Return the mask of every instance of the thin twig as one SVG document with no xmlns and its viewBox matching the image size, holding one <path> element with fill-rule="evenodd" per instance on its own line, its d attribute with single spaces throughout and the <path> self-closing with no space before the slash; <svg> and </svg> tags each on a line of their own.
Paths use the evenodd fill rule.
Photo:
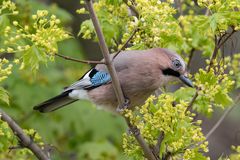
<svg viewBox="0 0 240 160">
<path fill-rule="evenodd" d="M 209 67 L 207 71 L 209 72 L 213 64 L 213 61 L 216 57 L 219 49 L 218 46 L 217 36 L 215 34 L 215 43 L 214 50 L 211 56 L 210 61 Z"/>
<path fill-rule="evenodd" d="M 160 132 L 160 135 L 158 137 L 157 143 L 154 147 L 154 151 L 157 156 L 159 155 L 160 151 L 161 144 L 164 138 L 164 133 L 162 132 Z"/>
<path fill-rule="evenodd" d="M 192 59 L 194 54 L 195 49 L 193 47 L 190 52 L 189 59 L 187 65 L 188 70 L 189 69 L 191 64 Z"/>
<path fill-rule="evenodd" d="M 236 31 L 233 29 L 231 33 L 218 45 L 218 49 L 232 36 Z"/>
<path fill-rule="evenodd" d="M 206 135 L 205 138 L 206 136 L 206 140 L 196 143 L 198 144 L 193 144 L 188 147 L 188 149 L 191 149 L 195 147 L 195 146 L 199 146 L 204 143 L 208 138 L 209 140 L 209 138 L 220 125 L 229 113 L 235 108 L 237 104 L 240 100 L 240 93 L 236 98 L 233 105 L 226 110 L 225 111 L 224 113 L 220 118 L 211 129 Z"/>
<path fill-rule="evenodd" d="M 189 111 L 192 107 L 194 103 L 198 96 L 198 89 L 195 93 L 195 94 L 189 104 L 185 112 Z"/>
<path fill-rule="evenodd" d="M 7 123 L 13 132 L 19 139 L 22 146 L 27 148 L 32 151 L 35 156 L 40 160 L 50 160 L 50 159 L 37 144 L 35 144 L 31 138 L 27 135 L 26 135 L 21 127 L 7 114 L 1 109 L 0 110 L 0 116 L 3 121 L 7 122 Z"/>
<path fill-rule="evenodd" d="M 206 139 L 208 139 L 220 125 L 226 117 L 236 106 L 240 100 L 240 93 L 236 98 L 235 102 L 234 100 L 234 105 L 225 110 L 224 114 L 220 117 L 220 118 L 211 129 L 206 135 L 206 137 L 205 135 Z"/>
<path fill-rule="evenodd" d="M 109 51 L 104 39 L 104 35 L 103 34 L 98 20 L 94 10 L 93 7 L 92 0 L 85 0 L 88 10 L 94 26 L 101 50 L 105 60 L 105 63 L 108 69 L 110 75 L 112 79 L 112 84 L 118 101 L 120 105 L 123 105 L 125 102 L 125 98 L 123 94 L 119 80 L 117 76 L 117 73 L 110 57 Z M 141 135 L 140 132 L 135 132 L 139 134 L 134 134 L 135 137 L 139 144 L 142 148 L 145 155 L 148 160 L 156 160 L 156 159 L 153 154 L 149 147 Z M 135 130 L 137 128 L 131 124 L 129 119 L 127 118 L 125 118 L 126 121 L 128 125 L 131 130 Z"/>
<path fill-rule="evenodd" d="M 56 56 L 63 58 L 63 59 L 72 61 L 77 62 L 89 64 L 105 64 L 105 62 L 103 61 L 99 61 L 85 60 L 81 60 L 66 56 L 55 53 Z"/>
<path fill-rule="evenodd" d="M 138 28 L 134 29 L 134 30 L 131 35 L 123 45 L 115 54 L 113 57 L 113 61 L 118 55 L 118 54 L 126 48 L 128 44 L 134 36 L 138 30 Z"/>
<path fill-rule="evenodd" d="M 128 0 L 123 0 L 123 1 L 135 15 L 137 17 L 139 17 L 139 14 L 137 10 L 133 5 L 129 5 L 128 2 Z"/>
</svg>

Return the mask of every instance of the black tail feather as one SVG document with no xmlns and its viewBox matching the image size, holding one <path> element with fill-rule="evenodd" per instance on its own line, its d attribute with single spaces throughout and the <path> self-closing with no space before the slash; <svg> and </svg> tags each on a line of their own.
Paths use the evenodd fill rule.
<svg viewBox="0 0 240 160">
<path fill-rule="evenodd" d="M 61 94 L 46 101 L 42 103 L 35 106 L 34 107 L 34 108 L 32 109 L 37 110 L 41 112 L 50 112 L 58 109 L 64 107 L 64 106 L 74 102 L 78 100 L 71 99 L 68 95 L 70 91 L 67 92 L 64 92 Z"/>
</svg>

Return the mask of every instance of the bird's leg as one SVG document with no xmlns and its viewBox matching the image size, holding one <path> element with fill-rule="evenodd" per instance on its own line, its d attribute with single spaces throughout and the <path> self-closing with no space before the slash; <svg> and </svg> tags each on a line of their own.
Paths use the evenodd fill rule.
<svg viewBox="0 0 240 160">
<path fill-rule="evenodd" d="M 119 105 L 116 110 L 118 111 L 116 112 L 121 112 L 128 108 L 129 104 L 130 104 L 130 100 L 129 99 L 125 97 L 125 102 L 124 103 Z"/>
</svg>

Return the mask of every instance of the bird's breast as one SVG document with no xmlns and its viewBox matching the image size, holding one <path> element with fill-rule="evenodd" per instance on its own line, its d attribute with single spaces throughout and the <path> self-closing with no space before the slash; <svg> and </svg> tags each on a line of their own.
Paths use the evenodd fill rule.
<svg viewBox="0 0 240 160">
<path fill-rule="evenodd" d="M 160 77 L 154 72 L 149 71 L 145 70 L 137 70 L 134 68 L 126 68 L 125 70 L 121 70 L 121 72 L 118 72 L 119 81 L 120 81 L 125 97 L 129 99 L 130 101 L 130 107 L 138 106 L 142 105 L 149 96 L 157 89 L 158 89 L 161 83 Z M 113 87 L 112 88 L 112 83 L 108 83 L 110 84 L 103 85 L 88 91 L 88 95 L 93 102 L 98 105 L 107 107 L 108 110 L 115 111 L 118 105 L 117 99 L 115 95 Z"/>
</svg>

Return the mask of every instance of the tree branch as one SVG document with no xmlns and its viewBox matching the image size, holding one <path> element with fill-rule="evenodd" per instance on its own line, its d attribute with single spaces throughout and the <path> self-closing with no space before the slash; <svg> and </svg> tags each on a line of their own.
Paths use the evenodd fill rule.
<svg viewBox="0 0 240 160">
<path fill-rule="evenodd" d="M 22 146 L 27 148 L 32 151 L 35 156 L 40 160 L 50 160 L 50 159 L 37 144 L 35 144 L 31 138 L 27 135 L 26 135 L 21 127 L 7 114 L 1 109 L 0 110 L 0 114 L 1 120 L 5 121 L 9 126 L 13 132 L 19 139 Z"/>
<path fill-rule="evenodd" d="M 220 118 L 211 129 L 206 135 L 206 139 L 208 139 L 220 125 L 226 117 L 236 106 L 236 105 L 240 100 L 240 93 L 236 98 L 234 105 L 225 110 L 225 111 L 221 117 Z"/>
<path fill-rule="evenodd" d="M 57 53 L 55 53 L 55 55 L 62 58 L 66 60 L 77 62 L 89 64 L 105 64 L 105 62 L 103 61 L 95 61 L 85 60 L 81 60 L 73 58 L 67 56 L 61 55 Z"/>
<path fill-rule="evenodd" d="M 217 56 L 218 51 L 221 47 L 236 31 L 233 29 L 231 33 L 222 41 L 223 38 L 226 34 L 221 35 L 221 36 L 218 40 L 216 35 L 215 37 L 215 45 L 214 50 L 210 59 L 210 62 L 209 67 L 207 71 L 209 72 L 213 64 L 213 61 Z M 193 104 L 198 96 L 198 92 L 196 92 L 189 105 L 186 111 L 190 110 Z"/>
<path fill-rule="evenodd" d="M 126 103 L 125 98 L 123 94 L 119 80 L 117 76 L 117 73 L 110 58 L 109 51 L 105 42 L 103 34 L 98 20 L 94 10 L 93 7 L 92 0 L 85 0 L 88 10 L 94 26 L 99 42 L 100 47 L 105 60 L 105 63 L 108 69 L 110 75 L 112 79 L 112 84 L 118 101 L 120 105 L 120 106 Z M 134 132 L 137 134 L 134 134 L 135 137 L 139 144 L 142 148 L 145 155 L 148 160 L 156 160 L 156 159 L 153 154 L 149 147 L 141 135 L 140 132 Z M 129 119 L 125 117 L 125 119 L 128 125 L 131 130 L 138 130 L 136 127 L 131 124 Z"/>
</svg>

